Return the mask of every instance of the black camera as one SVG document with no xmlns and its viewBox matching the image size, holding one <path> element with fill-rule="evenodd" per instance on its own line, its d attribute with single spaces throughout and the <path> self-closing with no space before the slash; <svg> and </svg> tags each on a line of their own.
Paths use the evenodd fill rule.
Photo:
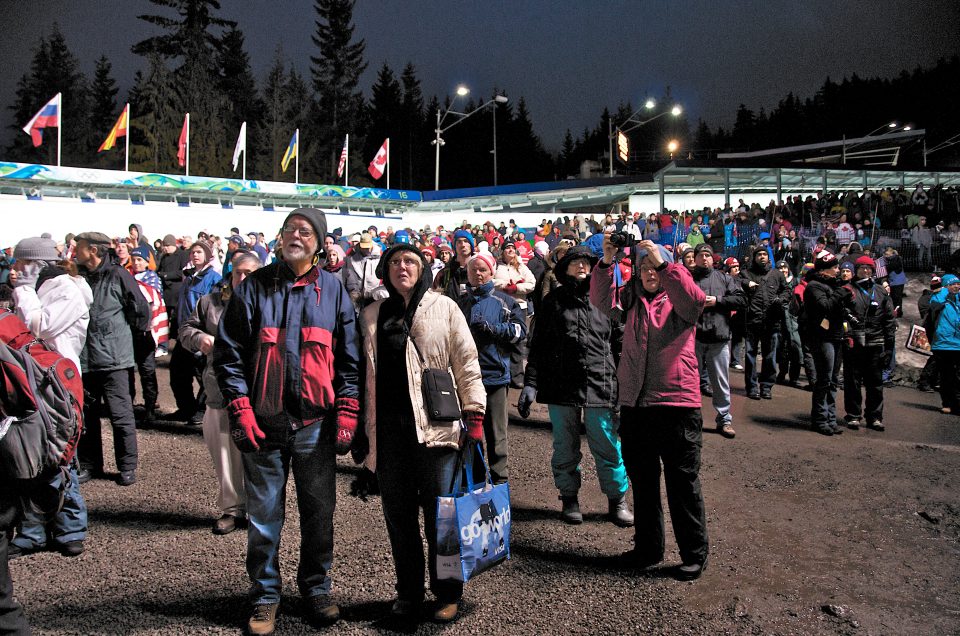
<svg viewBox="0 0 960 636">
<path fill-rule="evenodd" d="M 610 234 L 609 243 L 619 249 L 623 249 L 632 246 L 636 243 L 635 239 L 631 233 L 624 231 L 618 231 Z"/>
</svg>

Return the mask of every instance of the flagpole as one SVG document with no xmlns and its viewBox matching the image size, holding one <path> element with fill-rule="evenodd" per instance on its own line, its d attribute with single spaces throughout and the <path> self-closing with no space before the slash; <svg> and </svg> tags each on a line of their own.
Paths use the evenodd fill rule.
<svg viewBox="0 0 960 636">
<path fill-rule="evenodd" d="M 190 144 L 190 114 L 186 112 L 186 132 L 185 165 L 185 176 L 189 176 Z"/>
<path fill-rule="evenodd" d="M 125 172 L 129 172 L 129 155 L 130 123 L 130 105 L 131 104 L 127 103 L 125 108 L 126 112 L 126 120 L 125 149 Z"/>
<path fill-rule="evenodd" d="M 295 184 L 296 186 L 299 182 L 299 127 L 295 131 L 296 140 L 295 147 L 296 152 L 295 155 Z"/>
<path fill-rule="evenodd" d="M 62 138 L 63 116 L 63 107 L 62 92 L 57 94 L 58 109 L 59 113 L 57 131 L 58 129 L 57 156 L 57 166 L 60 167 L 61 165 Z"/>
<path fill-rule="evenodd" d="M 245 182 L 246 180 L 246 168 L 247 148 L 246 141 L 247 137 L 246 132 L 246 121 L 244 121 L 242 125 L 243 131 L 243 164 L 242 177 Z"/>
<path fill-rule="evenodd" d="M 386 154 L 387 164 L 386 169 L 387 177 L 386 186 L 389 191 L 390 187 L 390 149 L 389 136 L 386 140 L 387 156 Z"/>
<path fill-rule="evenodd" d="M 345 141 L 345 153 L 346 151 L 344 170 L 344 177 L 345 181 L 344 183 L 345 187 L 348 187 L 349 169 L 349 134 L 346 134 Z"/>
</svg>

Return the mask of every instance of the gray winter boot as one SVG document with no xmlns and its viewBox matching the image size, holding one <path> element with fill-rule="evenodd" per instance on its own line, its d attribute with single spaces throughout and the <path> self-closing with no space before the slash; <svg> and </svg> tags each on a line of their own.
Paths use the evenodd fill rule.
<svg viewBox="0 0 960 636">
<path fill-rule="evenodd" d="M 630 527 L 634 525 L 634 516 L 629 509 L 627 504 L 625 495 L 622 495 L 618 498 L 612 498 L 608 500 L 609 505 L 608 512 L 608 519 L 619 527 Z"/>
<path fill-rule="evenodd" d="M 574 525 L 583 523 L 583 517 L 579 507 L 578 497 L 576 495 L 572 496 L 561 496 L 560 499 L 562 503 L 561 519 L 565 522 Z"/>
</svg>

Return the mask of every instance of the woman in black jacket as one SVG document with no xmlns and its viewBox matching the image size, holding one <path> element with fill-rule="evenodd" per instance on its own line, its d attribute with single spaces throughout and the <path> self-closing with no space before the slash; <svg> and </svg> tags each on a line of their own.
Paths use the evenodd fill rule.
<svg viewBox="0 0 960 636">
<path fill-rule="evenodd" d="M 561 519 L 568 523 L 578 524 L 583 520 L 577 496 L 581 485 L 580 460 L 580 438 L 581 410 L 589 447 L 594 456 L 601 488 L 609 499 L 608 518 L 621 527 L 633 526 L 633 516 L 628 509 L 625 497 L 628 481 L 621 453 L 617 424 L 613 417 L 618 391 L 613 343 L 619 330 L 605 314 L 591 304 L 589 298 L 590 273 L 598 259 L 587 246 L 574 246 L 556 263 L 555 272 L 560 286 L 545 298 L 538 309 L 532 335 L 524 388 L 518 406 L 521 415 L 526 416 L 534 399 L 548 405 L 553 429 L 553 452 L 551 466 L 562 504 Z"/>
</svg>

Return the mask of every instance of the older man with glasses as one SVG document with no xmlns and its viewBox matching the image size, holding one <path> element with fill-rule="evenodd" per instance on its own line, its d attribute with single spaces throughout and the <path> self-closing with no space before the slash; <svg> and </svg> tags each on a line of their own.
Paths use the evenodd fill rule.
<svg viewBox="0 0 960 636">
<path fill-rule="evenodd" d="M 313 625 L 330 625 L 339 619 L 339 610 L 332 600 L 330 571 L 333 561 L 333 518 L 335 503 L 336 454 L 346 454 L 350 449 L 359 414 L 359 347 L 354 306 L 342 282 L 318 266 L 324 259 L 320 243 L 326 232 L 325 214 L 313 208 L 299 208 L 288 215 L 282 226 L 282 258 L 252 274 L 235 289 L 221 321 L 214 349 L 214 367 L 230 420 L 231 437 L 243 455 L 248 514 L 247 569 L 251 581 L 250 600 L 254 607 L 246 629 L 253 635 L 273 634 L 281 593 L 279 543 L 285 517 L 286 483 L 292 468 L 300 517 L 301 550 L 297 581 L 304 602 L 306 619 Z"/>
</svg>

